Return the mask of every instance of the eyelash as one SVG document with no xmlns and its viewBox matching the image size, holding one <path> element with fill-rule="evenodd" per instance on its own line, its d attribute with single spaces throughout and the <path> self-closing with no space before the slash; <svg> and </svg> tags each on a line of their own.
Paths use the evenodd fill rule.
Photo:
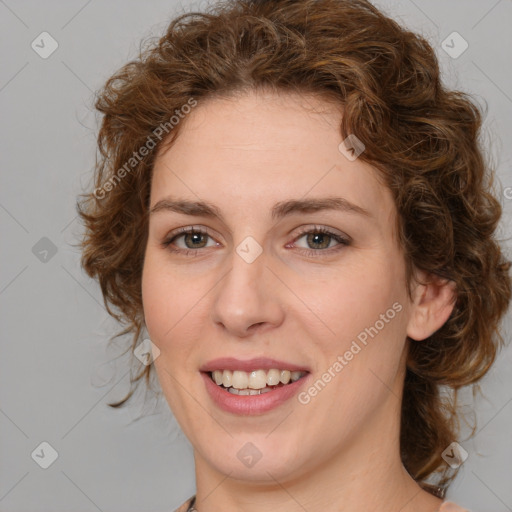
<svg viewBox="0 0 512 512">
<path fill-rule="evenodd" d="M 293 243 L 294 243 L 305 235 L 312 234 L 324 234 L 338 242 L 338 245 L 333 248 L 323 249 L 302 249 L 303 254 L 309 257 L 321 257 L 329 255 L 339 250 L 344 246 L 350 245 L 350 240 L 323 227 L 315 227 L 313 228 L 306 228 L 301 231 L 294 240 Z M 167 239 L 163 241 L 162 246 L 174 253 L 179 253 L 188 256 L 196 255 L 202 249 L 175 249 L 171 248 L 171 244 L 177 239 L 185 234 L 199 234 L 206 235 L 213 239 L 211 234 L 206 229 L 199 229 L 192 226 L 180 228 L 173 233 L 171 233 Z M 327 253 L 325 254 L 318 254 L 320 253 Z"/>
</svg>

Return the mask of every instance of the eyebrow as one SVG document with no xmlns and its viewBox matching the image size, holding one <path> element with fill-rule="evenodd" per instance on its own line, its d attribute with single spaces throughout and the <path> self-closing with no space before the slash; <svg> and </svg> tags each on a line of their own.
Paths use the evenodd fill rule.
<svg viewBox="0 0 512 512">
<path fill-rule="evenodd" d="M 325 210 L 333 210 L 358 214 L 369 218 L 373 217 L 369 211 L 360 206 L 356 205 L 341 197 L 327 197 L 325 198 L 315 198 L 295 200 L 289 200 L 276 203 L 272 208 L 271 215 L 273 220 L 278 220 L 286 216 L 296 213 L 310 213 Z M 192 201 L 167 197 L 157 202 L 150 210 L 150 215 L 163 211 L 169 211 L 194 216 L 199 216 L 218 219 L 224 221 L 221 211 L 213 204 L 203 201 Z"/>
</svg>

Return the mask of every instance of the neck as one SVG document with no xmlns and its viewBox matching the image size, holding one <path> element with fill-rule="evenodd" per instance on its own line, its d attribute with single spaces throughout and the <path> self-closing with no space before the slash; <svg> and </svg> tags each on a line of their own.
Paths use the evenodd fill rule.
<svg viewBox="0 0 512 512">
<path fill-rule="evenodd" d="M 196 483 L 197 488 L 195 508 L 200 512 L 233 512 L 241 510 L 248 512 L 259 512 L 277 506 L 281 512 L 324 512 L 329 509 L 341 512 L 359 512 L 363 510 L 376 510 L 383 512 L 437 512 L 442 501 L 422 489 L 407 472 L 400 459 L 399 440 L 400 407 L 398 403 L 396 414 L 390 420 L 389 405 L 380 408 L 373 422 L 373 427 L 363 429 L 346 442 L 344 446 L 317 467 L 276 478 L 271 468 L 266 472 L 270 477 L 264 481 L 237 480 L 232 473 L 225 475 L 214 468 L 195 451 Z"/>
</svg>

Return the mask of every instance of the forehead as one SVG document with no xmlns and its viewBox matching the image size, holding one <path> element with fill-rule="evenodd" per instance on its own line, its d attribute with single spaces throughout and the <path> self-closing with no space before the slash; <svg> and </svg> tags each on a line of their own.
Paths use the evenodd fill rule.
<svg viewBox="0 0 512 512">
<path fill-rule="evenodd" d="M 393 207 L 390 193 L 376 178 L 376 169 L 361 160 L 349 161 L 338 149 L 342 140 L 340 128 L 342 112 L 340 107 L 317 96 L 291 93 L 264 93 L 255 91 L 228 98 L 211 98 L 199 103 L 181 123 L 179 135 L 171 147 L 159 154 L 155 162 L 151 196 L 151 205 L 169 194 L 194 200 L 204 200 L 218 205 L 223 209 L 236 211 L 269 208 L 278 201 L 308 197 L 342 196 L 348 200 L 374 212 L 376 216 L 388 214 Z"/>
</svg>

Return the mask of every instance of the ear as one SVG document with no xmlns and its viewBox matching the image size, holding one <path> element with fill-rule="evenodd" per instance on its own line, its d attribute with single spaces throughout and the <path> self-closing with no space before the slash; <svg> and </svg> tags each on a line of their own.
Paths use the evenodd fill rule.
<svg viewBox="0 0 512 512">
<path fill-rule="evenodd" d="M 456 301 L 456 287 L 454 282 L 423 272 L 417 274 L 421 281 L 416 284 L 412 294 L 413 298 L 410 316 L 407 326 L 407 335 L 414 340 L 420 341 L 426 339 L 443 326 L 451 314 Z"/>
</svg>

